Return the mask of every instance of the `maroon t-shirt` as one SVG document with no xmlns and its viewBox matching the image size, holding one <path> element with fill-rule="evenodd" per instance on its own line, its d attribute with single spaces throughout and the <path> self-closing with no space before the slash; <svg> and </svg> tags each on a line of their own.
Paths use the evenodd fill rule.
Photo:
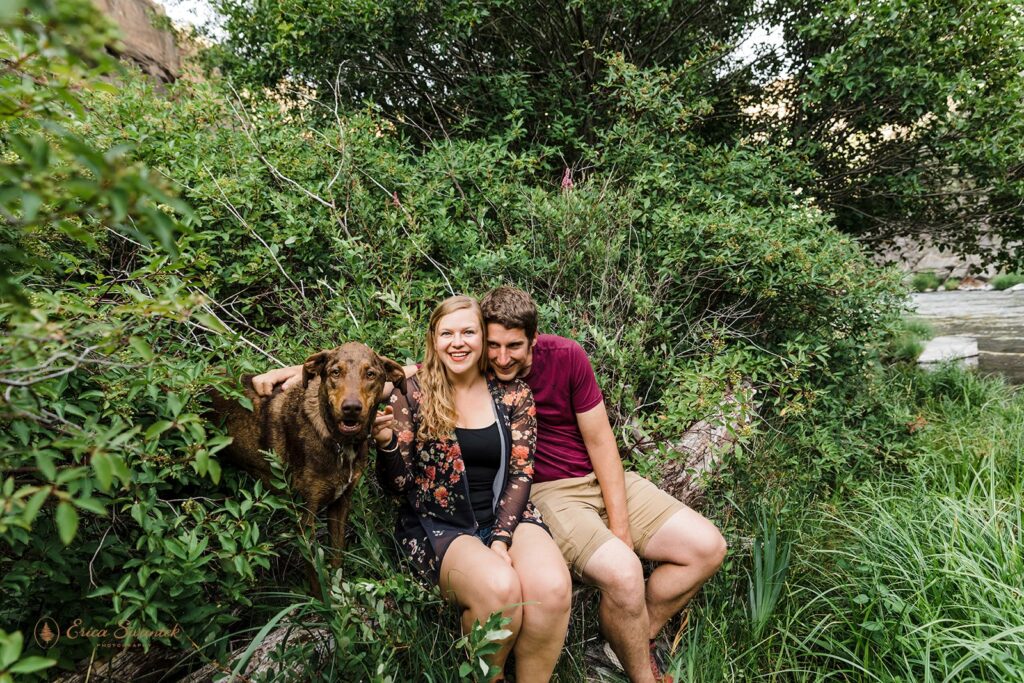
<svg viewBox="0 0 1024 683">
<path fill-rule="evenodd" d="M 554 335 L 540 334 L 534 346 L 530 374 L 523 378 L 533 391 L 537 415 L 537 443 L 534 483 L 588 475 L 594 470 L 576 419 L 576 414 L 585 412 L 593 408 L 603 400 L 593 369 L 585 352 L 577 342 Z"/>
</svg>

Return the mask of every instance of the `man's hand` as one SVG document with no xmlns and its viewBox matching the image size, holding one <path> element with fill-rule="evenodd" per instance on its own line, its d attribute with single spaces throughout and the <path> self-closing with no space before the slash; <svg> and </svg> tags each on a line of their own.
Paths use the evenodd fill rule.
<svg viewBox="0 0 1024 683">
<path fill-rule="evenodd" d="M 634 549 L 634 545 L 628 523 L 623 527 L 619 527 L 619 525 L 610 525 L 609 528 L 615 536 L 621 540 L 629 549 Z"/>
<path fill-rule="evenodd" d="M 274 387 L 278 384 L 282 384 L 282 390 L 287 390 L 302 380 L 302 365 L 288 367 L 275 369 L 254 377 L 252 381 L 255 391 L 262 396 L 270 396 L 273 392 Z"/>
<path fill-rule="evenodd" d="M 393 433 L 392 424 L 394 420 L 393 410 L 391 406 L 386 406 L 383 411 L 377 411 L 371 430 L 371 434 L 378 448 L 386 447 L 391 441 L 393 437 Z"/>
<path fill-rule="evenodd" d="M 608 519 L 608 528 L 632 550 L 634 546 L 630 531 L 623 469 L 617 447 L 604 404 L 603 401 L 587 412 L 577 414 L 577 422 L 601 490 Z"/>
<path fill-rule="evenodd" d="M 512 566 L 512 560 L 508 552 L 507 544 L 503 541 L 493 541 L 489 547 L 510 566 Z"/>
</svg>

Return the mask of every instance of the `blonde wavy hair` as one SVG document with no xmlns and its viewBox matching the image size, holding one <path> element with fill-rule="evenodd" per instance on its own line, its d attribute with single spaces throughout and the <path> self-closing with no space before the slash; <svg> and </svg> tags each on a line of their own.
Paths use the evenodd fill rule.
<svg viewBox="0 0 1024 683">
<path fill-rule="evenodd" d="M 416 437 L 422 441 L 435 439 L 448 439 L 452 437 L 457 420 L 452 386 L 445 367 L 435 348 L 437 326 L 440 319 L 449 314 L 461 310 L 470 309 L 476 314 L 482 345 L 481 355 L 477 366 L 482 375 L 487 368 L 486 328 L 480 306 L 473 297 L 459 295 L 445 299 L 434 309 L 429 321 L 423 365 L 418 372 L 418 376 L 422 394 L 420 405 L 420 422 Z"/>
</svg>

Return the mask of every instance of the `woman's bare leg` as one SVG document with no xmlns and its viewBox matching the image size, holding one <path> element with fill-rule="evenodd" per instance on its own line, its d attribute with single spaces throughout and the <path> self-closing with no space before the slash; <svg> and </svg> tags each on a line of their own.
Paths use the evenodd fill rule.
<svg viewBox="0 0 1024 683">
<path fill-rule="evenodd" d="M 571 578 L 564 559 L 553 539 L 539 526 L 529 523 L 517 525 L 509 553 L 520 582 L 523 602 L 522 626 L 514 646 L 517 683 L 547 682 L 550 678 L 563 648 L 568 624 L 572 589 Z"/>
<path fill-rule="evenodd" d="M 469 632 L 475 622 L 485 623 L 492 613 L 500 611 L 512 621 L 505 627 L 513 633 L 501 643 L 501 649 L 489 658 L 492 664 L 502 669 L 509 653 L 519 634 L 522 623 L 523 613 L 521 604 L 523 600 L 519 577 L 513 568 L 474 536 L 464 535 L 453 541 L 444 555 L 440 575 L 440 587 L 443 594 L 462 608 L 461 622 L 464 634 Z"/>
</svg>

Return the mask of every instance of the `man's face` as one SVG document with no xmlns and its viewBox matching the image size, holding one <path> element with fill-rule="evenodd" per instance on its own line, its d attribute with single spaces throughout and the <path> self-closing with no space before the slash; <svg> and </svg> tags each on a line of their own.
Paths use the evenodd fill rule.
<svg viewBox="0 0 1024 683">
<path fill-rule="evenodd" d="M 521 328 L 508 328 L 498 323 L 487 323 L 487 334 L 488 358 L 492 368 L 499 379 L 507 381 L 528 375 L 532 361 L 532 348 L 534 340 L 528 339 L 525 330 Z"/>
</svg>

